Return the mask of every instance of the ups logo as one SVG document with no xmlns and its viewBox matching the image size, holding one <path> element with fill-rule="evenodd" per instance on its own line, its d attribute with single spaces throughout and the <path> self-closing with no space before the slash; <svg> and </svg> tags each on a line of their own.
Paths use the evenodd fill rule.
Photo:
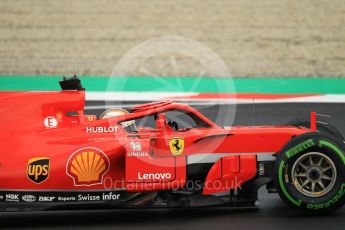
<svg viewBox="0 0 345 230">
<path fill-rule="evenodd" d="M 50 164 L 50 160 L 51 159 L 47 158 L 37 157 L 39 158 L 35 158 L 29 159 L 27 166 L 27 173 L 28 179 L 32 181 L 33 182 L 38 184 L 43 182 L 47 179 L 49 175 Z"/>
</svg>

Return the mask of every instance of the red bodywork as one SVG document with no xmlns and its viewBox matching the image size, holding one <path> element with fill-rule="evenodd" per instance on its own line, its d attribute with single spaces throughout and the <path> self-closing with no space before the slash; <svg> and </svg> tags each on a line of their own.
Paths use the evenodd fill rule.
<svg viewBox="0 0 345 230">
<path fill-rule="evenodd" d="M 0 163 L 0 190 L 33 190 L 38 191 L 54 190 L 73 191 L 80 190 L 84 191 L 114 189 L 122 189 L 128 192 L 176 189 L 181 188 L 185 185 L 187 178 L 186 166 L 190 163 L 201 161 L 212 154 L 218 157 L 207 174 L 203 194 L 215 194 L 234 189 L 257 175 L 257 154 L 270 156 L 274 153 L 278 153 L 288 141 L 295 136 L 312 131 L 308 129 L 289 126 L 253 126 L 224 128 L 218 126 L 193 108 L 183 104 L 167 102 L 153 103 L 135 107 L 131 109 L 131 113 L 107 119 L 98 120 L 95 116 L 84 115 L 85 91 L 62 91 L 60 92 L 12 92 L 0 93 L 0 144 L 1 148 Z M 197 127 L 190 129 L 173 130 L 160 114 L 173 110 L 177 110 L 189 114 L 193 114 L 200 119 L 205 127 Z M 138 127 L 138 132 L 128 132 L 121 126 L 121 122 L 144 117 L 153 114 L 157 114 L 156 128 Z M 168 141 L 173 138 L 185 141 L 182 153 L 173 155 Z M 38 158 L 49 159 L 48 172 L 44 173 L 43 169 L 34 164 L 29 167 L 29 161 Z M 89 132 L 86 130 L 109 130 L 111 126 L 114 132 Z M 35 169 L 32 173 L 33 180 L 29 178 L 28 171 Z M 54 128 L 54 118 L 58 123 Z M 95 167 L 96 157 L 99 165 Z M 132 155 L 133 149 L 138 152 Z"/>
</svg>

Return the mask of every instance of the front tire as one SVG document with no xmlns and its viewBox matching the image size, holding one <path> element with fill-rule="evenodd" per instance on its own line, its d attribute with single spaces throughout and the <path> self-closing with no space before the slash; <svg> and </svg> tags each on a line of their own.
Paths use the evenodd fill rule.
<svg viewBox="0 0 345 230">
<path fill-rule="evenodd" d="M 277 158 L 275 165 L 275 182 L 279 195 L 285 203 L 301 212 L 308 214 L 321 214 L 333 211 L 344 205 L 345 201 L 345 148 L 343 143 L 337 139 L 321 133 L 316 132 L 301 135 L 291 140 L 281 151 Z"/>
</svg>

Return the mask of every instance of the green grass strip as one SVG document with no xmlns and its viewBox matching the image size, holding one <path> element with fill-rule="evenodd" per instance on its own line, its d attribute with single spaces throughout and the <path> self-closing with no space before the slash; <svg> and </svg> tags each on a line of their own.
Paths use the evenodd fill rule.
<svg viewBox="0 0 345 230">
<path fill-rule="evenodd" d="M 284 94 L 345 94 L 345 78 L 249 78 L 235 78 L 231 79 L 204 77 L 200 79 L 196 79 L 192 77 L 168 77 L 164 78 L 150 77 L 118 77 L 114 78 L 89 76 L 80 77 L 85 88 L 89 91 L 107 91 L 128 92 L 132 91 L 149 92 L 194 92 L 217 93 L 231 93 L 235 92 L 244 93 L 261 93 Z M 0 90 L 59 90 L 58 82 L 62 78 L 59 76 L 0 76 Z"/>
</svg>

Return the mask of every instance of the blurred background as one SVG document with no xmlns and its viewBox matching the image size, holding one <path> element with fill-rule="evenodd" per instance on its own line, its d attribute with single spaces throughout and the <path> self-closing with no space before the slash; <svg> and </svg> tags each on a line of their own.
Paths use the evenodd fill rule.
<svg viewBox="0 0 345 230">
<path fill-rule="evenodd" d="M 171 1 L 153 0 L 120 0 L 58 0 L 54 1 L 40 0 L 0 0 L 0 75 L 56 75 L 71 74 L 101 76 L 109 76 L 114 65 L 131 48 L 148 39 L 165 35 L 177 35 L 197 40 L 204 44 L 220 56 L 235 77 L 288 77 L 343 77 L 345 70 L 345 4 L 343 0 L 262 0 L 258 1 L 248 0 L 220 0 L 216 1 L 178 0 Z M 182 76 L 190 76 L 194 63 L 184 63 L 184 67 L 178 74 Z M 157 58 L 154 68 L 165 68 L 164 61 Z M 159 71 L 165 75 L 170 76 L 176 74 L 168 70 Z"/>
</svg>

